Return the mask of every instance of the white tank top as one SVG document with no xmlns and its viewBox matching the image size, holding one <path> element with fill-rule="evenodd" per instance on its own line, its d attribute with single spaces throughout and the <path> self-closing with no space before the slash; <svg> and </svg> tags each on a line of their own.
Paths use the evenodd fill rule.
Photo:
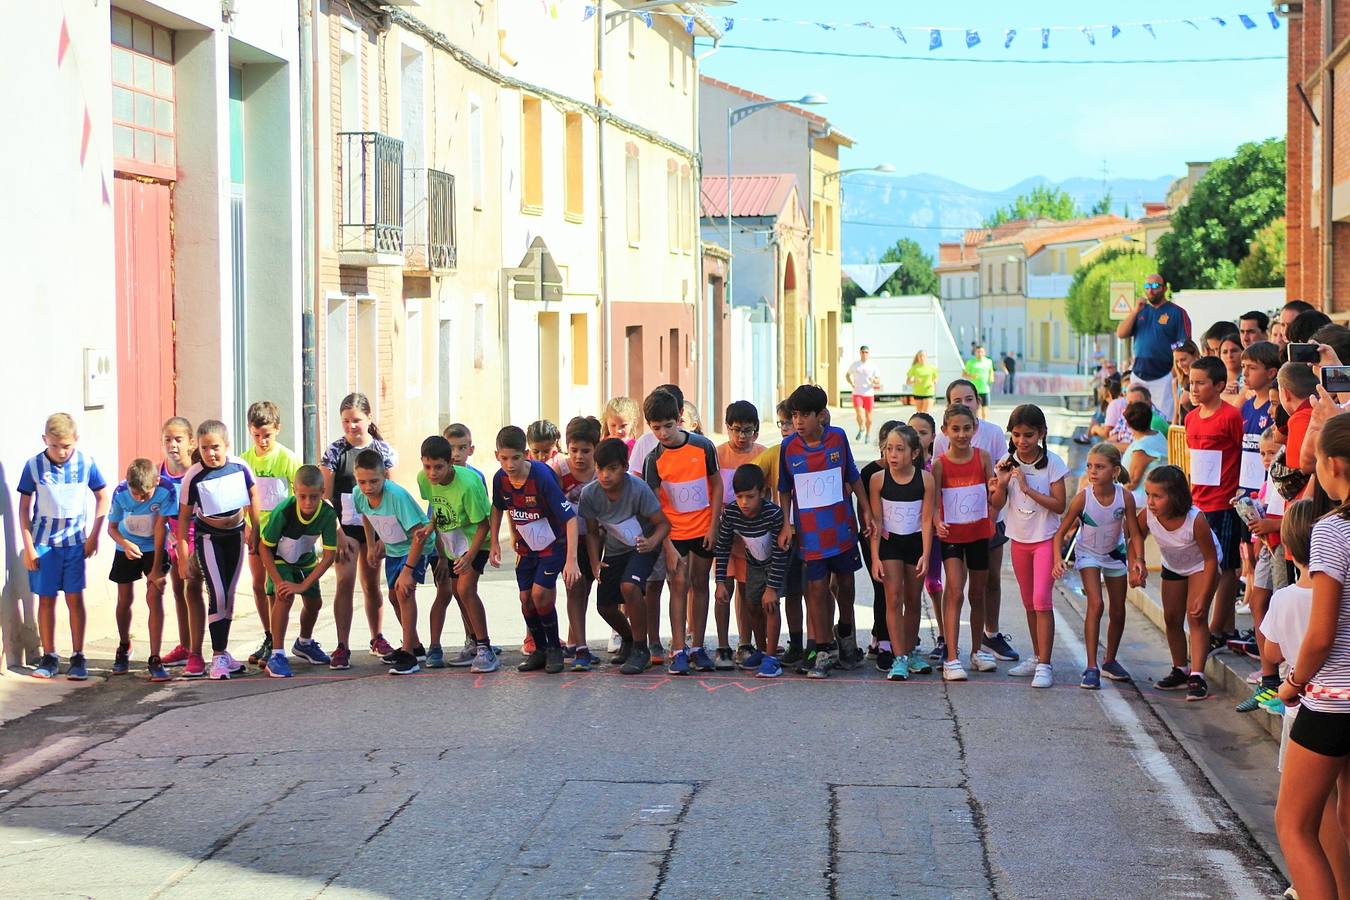
<svg viewBox="0 0 1350 900">
<path fill-rule="evenodd" d="M 1187 514 L 1183 524 L 1174 531 L 1169 531 L 1160 524 L 1151 511 L 1146 511 L 1146 522 L 1152 535 L 1158 544 L 1163 564 L 1170 571 L 1178 575 L 1187 576 L 1200 572 L 1204 566 L 1204 558 L 1193 537 L 1193 528 L 1196 517 L 1202 513 L 1193 506 Z"/>
<path fill-rule="evenodd" d="M 1107 557 L 1122 546 L 1125 509 L 1122 485 L 1114 485 L 1115 493 L 1110 506 L 1104 506 L 1096 499 L 1094 489 L 1090 484 L 1084 488 L 1085 500 L 1083 511 L 1080 517 L 1082 523 L 1077 540 L 1077 547 L 1098 557 Z"/>
</svg>

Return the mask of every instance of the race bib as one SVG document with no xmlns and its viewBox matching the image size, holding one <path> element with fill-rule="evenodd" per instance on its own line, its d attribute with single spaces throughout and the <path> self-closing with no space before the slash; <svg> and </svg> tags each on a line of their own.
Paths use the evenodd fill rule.
<svg viewBox="0 0 1350 900">
<path fill-rule="evenodd" d="M 1239 486 L 1244 489 L 1255 490 L 1259 489 L 1266 480 L 1266 472 L 1259 452 L 1244 451 L 1241 456 L 1241 462 Z"/>
<path fill-rule="evenodd" d="M 630 517 L 622 521 L 615 523 L 606 523 L 605 528 L 624 544 L 628 546 L 636 547 L 637 540 L 643 535 L 642 529 L 635 517 Z"/>
<path fill-rule="evenodd" d="M 236 471 L 224 476 L 197 482 L 199 501 L 201 512 L 208 516 L 219 516 L 237 511 L 249 505 L 250 501 L 248 487 L 243 472 Z"/>
<path fill-rule="evenodd" d="M 408 540 L 408 534 L 396 516 L 376 514 L 372 513 L 367 515 L 372 527 L 385 545 L 402 543 Z"/>
<path fill-rule="evenodd" d="M 1193 485 L 1210 486 L 1218 486 L 1221 480 L 1222 458 L 1221 450 L 1209 450 L 1191 449 L 1189 453 L 1190 463 L 1190 480 Z"/>
<path fill-rule="evenodd" d="M 752 537 L 742 537 L 748 556 L 758 563 L 767 563 L 771 557 L 775 535 L 768 534 Z"/>
<path fill-rule="evenodd" d="M 882 498 L 882 504 L 883 522 L 887 533 L 892 536 L 907 535 L 921 531 L 921 525 L 922 501 L 893 501 Z"/>
<path fill-rule="evenodd" d="M 470 541 L 461 530 L 457 529 L 438 533 L 438 543 L 443 555 L 450 559 L 457 559 L 466 553 L 470 545 Z"/>
<path fill-rule="evenodd" d="M 542 518 L 528 523 L 516 523 L 516 528 L 520 537 L 532 551 L 541 552 L 547 549 L 558 539 L 548 520 Z"/>
<path fill-rule="evenodd" d="M 285 479 L 277 477 L 255 477 L 255 484 L 259 507 L 261 511 L 270 512 L 283 502 L 290 494 L 289 484 Z"/>
<path fill-rule="evenodd" d="M 341 515 L 341 524 L 359 526 L 361 525 L 361 517 L 356 511 L 354 504 L 353 493 L 344 493 L 340 495 Z"/>
<path fill-rule="evenodd" d="M 842 470 L 838 468 L 831 468 L 823 471 L 798 474 L 794 475 L 794 491 L 798 509 L 812 509 L 834 505 L 843 501 L 843 487 Z"/>
<path fill-rule="evenodd" d="M 980 484 L 961 487 L 942 488 L 944 520 L 948 525 L 978 522 L 988 516 L 988 498 L 986 485 Z"/>
<path fill-rule="evenodd" d="M 54 519 L 73 519 L 84 515 L 86 510 L 86 493 L 89 487 L 84 483 L 69 483 L 51 484 L 41 483 L 36 486 L 41 513 Z"/>
<path fill-rule="evenodd" d="M 720 474 L 723 485 L 724 504 L 728 504 L 734 503 L 735 495 L 732 485 L 734 474 L 734 469 L 726 468 L 720 469 Z"/>
<path fill-rule="evenodd" d="M 662 481 L 662 487 L 671 506 L 675 512 L 694 512 L 709 507 L 710 503 L 707 481 L 703 478 L 682 482 L 674 482 Z"/>
<path fill-rule="evenodd" d="M 154 535 L 154 523 L 157 516 L 148 514 L 126 515 L 118 527 L 124 535 L 133 535 L 151 539 Z"/>
<path fill-rule="evenodd" d="M 318 542 L 319 535 L 303 535 L 297 538 L 283 537 L 279 540 L 277 547 L 277 553 L 282 560 L 290 564 L 294 564 L 308 554 L 314 552 Z"/>
</svg>

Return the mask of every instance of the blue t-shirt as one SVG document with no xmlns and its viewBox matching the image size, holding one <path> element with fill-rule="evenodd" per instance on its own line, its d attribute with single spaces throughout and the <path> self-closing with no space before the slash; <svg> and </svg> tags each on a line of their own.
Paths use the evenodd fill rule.
<svg viewBox="0 0 1350 900">
<path fill-rule="evenodd" d="M 857 545 L 857 532 L 852 505 L 848 498 L 849 487 L 860 478 L 845 431 L 835 426 L 828 426 L 816 445 L 808 445 L 801 435 L 794 433 L 780 444 L 779 492 L 784 496 L 791 491 L 794 496 L 795 521 L 802 557 L 807 560 L 825 559 L 849 552 Z"/>
<path fill-rule="evenodd" d="M 110 523 L 117 524 L 121 535 L 134 544 L 144 553 L 153 552 L 155 539 L 154 528 L 156 518 L 161 515 L 170 520 L 178 515 L 177 487 L 171 479 L 161 476 L 155 489 L 145 501 L 138 501 L 125 480 L 113 491 L 108 519 Z"/>
<path fill-rule="evenodd" d="M 46 548 L 79 546 L 84 543 L 88 492 L 102 490 L 107 485 L 94 460 L 77 449 L 64 464 L 58 465 L 49 458 L 45 451 L 30 459 L 20 473 L 17 489 L 20 494 L 35 495 L 30 517 L 34 546 L 41 554 Z"/>
<path fill-rule="evenodd" d="M 1273 405 L 1269 400 L 1258 406 L 1254 397 L 1246 400 L 1240 409 L 1244 428 L 1239 487 L 1245 492 L 1249 492 L 1254 495 L 1265 483 L 1266 473 L 1260 458 L 1260 436 L 1274 421 Z"/>
<path fill-rule="evenodd" d="M 1133 339 L 1134 361 L 1132 372 L 1138 378 L 1149 381 L 1160 379 L 1172 370 L 1172 346 L 1190 338 L 1192 328 L 1186 311 L 1169 300 L 1156 307 L 1148 303 L 1135 315 L 1131 335 Z"/>
<path fill-rule="evenodd" d="M 372 528 L 385 546 L 386 556 L 390 558 L 406 558 L 411 548 L 411 530 L 430 521 L 428 516 L 411 494 L 395 482 L 385 479 L 380 507 L 372 507 L 367 497 L 359 489 L 354 495 L 354 507 L 357 513 L 369 520 Z M 423 555 L 432 555 L 435 545 L 434 537 L 429 537 L 423 544 Z"/>
<path fill-rule="evenodd" d="M 566 523 L 575 516 L 575 512 L 564 496 L 557 476 L 549 466 L 536 461 L 530 461 L 530 470 L 524 482 L 518 487 L 512 484 L 504 469 L 494 473 L 492 485 L 492 501 L 494 506 L 508 514 L 518 538 L 515 548 L 518 555 L 544 555 L 565 551 Z"/>
</svg>

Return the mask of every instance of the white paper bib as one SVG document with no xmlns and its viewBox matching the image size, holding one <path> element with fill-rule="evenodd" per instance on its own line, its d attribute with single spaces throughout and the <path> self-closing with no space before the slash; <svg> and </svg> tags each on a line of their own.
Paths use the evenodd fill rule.
<svg viewBox="0 0 1350 900">
<path fill-rule="evenodd" d="M 207 516 L 220 516 L 248 507 L 250 500 L 248 488 L 243 471 L 234 471 L 225 476 L 196 482 L 201 512 Z"/>
<path fill-rule="evenodd" d="M 662 481 L 662 487 L 673 510 L 677 512 L 694 512 L 707 508 L 710 504 L 707 482 L 705 478 L 682 482 Z"/>
<path fill-rule="evenodd" d="M 883 521 L 887 533 L 892 536 L 897 536 L 913 534 L 921 531 L 922 500 L 908 501 L 893 501 L 882 498 Z"/>
<path fill-rule="evenodd" d="M 742 537 L 748 556 L 755 561 L 762 564 L 768 562 L 771 556 L 773 543 L 777 536 L 770 534 L 766 534 L 754 537 Z"/>
<path fill-rule="evenodd" d="M 1189 453 L 1190 463 L 1190 480 L 1193 485 L 1216 486 L 1220 485 L 1222 464 L 1222 451 L 1212 450 L 1190 449 Z"/>
<path fill-rule="evenodd" d="M 319 540 L 319 535 L 303 535 L 297 538 L 283 537 L 278 541 L 277 552 L 281 559 L 287 563 L 294 564 L 308 553 L 314 552 Z"/>
<path fill-rule="evenodd" d="M 557 538 L 548 520 L 543 518 L 525 523 L 516 523 L 516 529 L 521 538 L 532 551 L 541 552 L 547 549 L 556 542 Z"/>
<path fill-rule="evenodd" d="M 254 479 L 260 511 L 271 512 L 284 501 L 290 494 L 289 484 L 285 479 L 278 477 L 259 477 Z"/>
<path fill-rule="evenodd" d="M 798 509 L 814 509 L 833 505 L 843 501 L 843 487 L 842 470 L 838 468 L 831 468 L 823 471 L 803 473 L 794 475 L 794 492 Z"/>
<path fill-rule="evenodd" d="M 988 497 L 986 485 L 981 484 L 958 487 L 942 488 L 944 519 L 947 525 L 977 522 L 988 516 Z"/>
<path fill-rule="evenodd" d="M 643 535 L 642 527 L 634 516 L 616 523 L 605 523 L 604 527 L 623 543 L 628 546 L 636 547 L 637 540 Z"/>
<path fill-rule="evenodd" d="M 51 484 L 41 483 L 37 485 L 39 508 L 42 514 L 54 519 L 73 519 L 84 515 L 86 508 L 86 493 L 89 487 L 84 483 L 69 483 Z"/>
</svg>

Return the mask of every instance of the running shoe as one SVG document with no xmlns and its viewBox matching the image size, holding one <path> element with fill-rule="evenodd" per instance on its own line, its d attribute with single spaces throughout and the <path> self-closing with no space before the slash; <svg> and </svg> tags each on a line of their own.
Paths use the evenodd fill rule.
<svg viewBox="0 0 1350 900">
<path fill-rule="evenodd" d="M 420 663 L 424 662 L 426 658 L 427 652 L 423 644 L 419 643 L 411 651 L 418 661 Z"/>
<path fill-rule="evenodd" d="M 591 670 L 593 663 L 593 659 L 588 646 L 582 646 L 577 649 L 573 656 L 573 661 L 571 665 L 571 670 L 575 672 L 583 672 Z"/>
<path fill-rule="evenodd" d="M 1209 650 L 1211 654 L 1219 652 L 1228 648 L 1229 641 L 1236 640 L 1240 638 L 1239 632 L 1235 631 L 1229 632 L 1221 632 L 1211 634 L 1209 642 Z"/>
<path fill-rule="evenodd" d="M 288 660 L 285 654 L 280 651 L 276 651 L 266 662 L 265 669 L 270 678 L 290 678 L 293 674 Z"/>
<path fill-rule="evenodd" d="M 906 681 L 910 673 L 908 659 L 905 657 L 896 657 L 886 676 L 888 681 Z"/>
<path fill-rule="evenodd" d="M 939 636 L 933 648 L 928 655 L 929 660 L 936 663 L 944 661 L 946 657 L 946 646 L 945 639 L 941 636 Z"/>
<path fill-rule="evenodd" d="M 691 671 L 689 655 L 687 650 L 682 649 L 674 653 L 672 657 L 667 670 L 668 674 L 677 675 L 689 675 Z"/>
<path fill-rule="evenodd" d="M 345 645 L 339 645 L 331 655 L 329 666 L 330 670 L 345 670 L 350 668 L 350 651 Z"/>
<path fill-rule="evenodd" d="M 185 665 L 188 660 L 189 652 L 181 645 L 177 645 L 174 649 L 160 658 L 163 666 L 168 667 L 173 667 Z"/>
<path fill-rule="evenodd" d="M 632 651 L 620 669 L 620 673 L 624 675 L 637 675 L 647 670 L 651 663 L 648 651 L 643 646 L 639 645 L 634 647 Z"/>
<path fill-rule="evenodd" d="M 577 653 L 577 646 L 563 646 L 563 658 L 565 663 L 570 660 L 574 659 Z"/>
<path fill-rule="evenodd" d="M 966 681 L 968 677 L 966 672 L 959 660 L 946 660 L 942 666 L 942 679 L 949 682 L 956 681 Z"/>
<path fill-rule="evenodd" d="M 393 646 L 380 634 L 370 641 L 369 646 L 370 655 L 377 656 L 382 658 L 394 652 Z"/>
<path fill-rule="evenodd" d="M 231 669 L 229 661 L 224 654 L 215 654 L 212 659 L 209 674 L 209 678 L 213 680 L 228 680 L 231 676 Z"/>
<path fill-rule="evenodd" d="M 1000 632 L 993 635 L 983 635 L 981 643 L 983 648 L 992 654 L 997 660 L 1017 662 L 1021 656 L 1011 645 L 1006 634 Z"/>
<path fill-rule="evenodd" d="M 1286 711 L 1286 707 L 1283 701 L 1277 696 L 1261 703 L 1262 710 L 1269 714 L 1277 716 L 1283 716 Z"/>
<path fill-rule="evenodd" d="M 740 663 L 740 668 L 744 670 L 757 670 L 761 665 L 765 655 L 763 652 L 752 648 L 752 652 L 743 659 Z"/>
<path fill-rule="evenodd" d="M 47 679 L 55 678 L 59 671 L 59 657 L 55 654 L 44 654 L 41 658 L 31 674 L 34 678 Z"/>
<path fill-rule="evenodd" d="M 970 662 L 971 668 L 978 672 L 992 672 L 997 671 L 997 665 L 995 656 L 989 651 L 985 650 L 979 650 L 970 654 Z"/>
<path fill-rule="evenodd" d="M 400 649 L 395 660 L 390 667 L 388 674 L 397 676 L 414 674 L 420 671 L 419 661 L 414 653 Z"/>
<path fill-rule="evenodd" d="M 1235 608 L 1234 610 L 1236 615 L 1251 615 L 1250 603 L 1245 600 L 1235 602 Z"/>
<path fill-rule="evenodd" d="M 129 645 L 119 645 L 116 650 L 115 657 L 110 671 L 112 675 L 119 675 L 128 674 L 130 667 L 130 649 Z"/>
<path fill-rule="evenodd" d="M 1007 674 L 1014 677 L 1028 677 L 1034 675 L 1039 661 L 1037 657 L 1033 656 L 1028 656 L 1007 671 Z"/>
<path fill-rule="evenodd" d="M 1194 674 L 1189 676 L 1186 689 L 1186 701 L 1201 701 L 1206 699 L 1209 693 L 1207 683 L 1203 676 L 1198 674 Z"/>
<path fill-rule="evenodd" d="M 818 651 L 814 649 L 804 651 L 796 666 L 795 670 L 797 674 L 802 675 L 808 674 L 814 668 Z"/>
<path fill-rule="evenodd" d="M 331 663 L 331 657 L 323 651 L 317 640 L 310 640 L 307 644 L 297 638 L 291 649 L 291 654 L 313 665 L 327 665 Z"/>
<path fill-rule="evenodd" d="M 735 655 L 735 664 L 737 668 L 745 669 L 748 668 L 757 668 L 758 664 L 751 666 L 746 666 L 746 660 L 756 652 L 754 647 L 749 644 L 742 643 L 737 647 Z"/>
<path fill-rule="evenodd" d="M 1178 667 L 1174 666 L 1168 675 L 1154 683 L 1154 689 L 1165 691 L 1180 690 L 1187 688 L 1188 675 L 1185 671 Z"/>
<path fill-rule="evenodd" d="M 1230 639 L 1227 643 L 1227 648 L 1234 653 L 1245 656 L 1254 656 L 1258 654 L 1258 650 L 1254 632 L 1242 633 L 1236 639 Z"/>
<path fill-rule="evenodd" d="M 765 654 L 757 671 L 755 677 L 760 678 L 775 678 L 782 675 L 783 669 L 778 658 L 772 655 Z"/>
<path fill-rule="evenodd" d="M 533 635 L 527 633 L 522 643 L 521 650 L 522 654 L 527 655 L 532 654 L 537 648 Z"/>
<path fill-rule="evenodd" d="M 814 664 L 810 670 L 806 673 L 808 678 L 817 679 L 824 679 L 829 677 L 830 669 L 836 666 L 834 654 L 827 650 L 820 650 L 816 653 Z"/>
<path fill-rule="evenodd" d="M 633 641 L 621 639 L 619 649 L 612 651 L 612 655 L 609 660 L 609 664 L 614 665 L 621 665 L 629 659 L 634 651 Z"/>
<path fill-rule="evenodd" d="M 1132 681 L 1132 677 L 1126 669 L 1116 660 L 1112 660 L 1102 664 L 1100 668 L 1102 675 L 1111 680 L 1121 682 L 1128 682 Z"/>
<path fill-rule="evenodd" d="M 245 665 L 237 660 L 227 651 L 222 651 L 220 655 L 226 659 L 231 674 L 238 674 L 244 671 Z"/>
<path fill-rule="evenodd" d="M 732 650 L 728 647 L 719 647 L 715 652 L 715 656 L 712 667 L 719 671 L 730 671 L 736 669 L 736 660 Z"/>
<path fill-rule="evenodd" d="M 1251 671 L 1245 678 L 1245 683 L 1249 685 L 1259 685 L 1262 681 L 1262 674 L 1259 668 Z"/>
<path fill-rule="evenodd" d="M 184 667 L 183 675 L 182 677 L 191 679 L 204 677 L 206 673 L 206 667 L 203 657 L 198 653 L 190 653 Z"/>
<path fill-rule="evenodd" d="M 611 653 L 617 653 L 619 650 L 622 643 L 622 638 L 616 631 L 612 631 L 607 650 Z"/>
<path fill-rule="evenodd" d="M 273 644 L 270 636 L 264 636 L 263 640 L 257 649 L 246 658 L 250 665 L 261 666 L 265 665 L 273 654 Z"/>
<path fill-rule="evenodd" d="M 67 676 L 68 680 L 81 681 L 86 680 L 88 676 L 87 662 L 83 653 L 74 653 L 71 658 L 67 670 Z"/>
<path fill-rule="evenodd" d="M 910 674 L 930 675 L 933 671 L 933 667 L 917 647 L 908 657 L 908 663 Z"/>
<path fill-rule="evenodd" d="M 428 650 L 426 661 L 426 667 L 438 669 L 446 666 L 443 648 L 439 645 L 432 645 Z"/>
<path fill-rule="evenodd" d="M 172 676 L 165 666 L 164 666 L 160 657 L 152 656 L 147 661 L 146 668 L 149 681 L 154 682 L 166 682 L 172 680 Z"/>
<path fill-rule="evenodd" d="M 804 652 L 803 647 L 796 645 L 790 644 L 780 658 L 780 662 L 783 667 L 789 667 L 794 666 L 801 662 Z"/>
<path fill-rule="evenodd" d="M 882 648 L 875 655 L 875 665 L 877 670 L 884 673 L 889 673 L 898 658 L 891 650 Z M 909 661 L 903 657 L 898 657 L 905 660 L 907 666 Z"/>
<path fill-rule="evenodd" d="M 471 640 L 467 640 L 455 656 L 448 660 L 449 667 L 469 667 L 477 657 L 477 644 Z"/>
<path fill-rule="evenodd" d="M 1080 683 L 1080 688 L 1087 690 L 1100 690 L 1101 684 L 1101 669 L 1094 667 L 1089 667 L 1084 670 Z"/>
<path fill-rule="evenodd" d="M 529 672 L 540 671 L 544 669 L 546 664 L 546 657 L 544 652 L 536 649 L 528 654 L 517 667 L 518 672 Z"/>
<path fill-rule="evenodd" d="M 479 648 L 470 669 L 471 673 L 483 674 L 497 671 L 500 665 L 499 658 L 490 646 L 485 645 Z"/>
<path fill-rule="evenodd" d="M 1257 710 L 1263 702 L 1279 697 L 1277 691 L 1258 685 L 1251 695 L 1246 698 L 1235 706 L 1235 711 L 1239 713 L 1248 713 Z"/>
<path fill-rule="evenodd" d="M 834 633 L 836 639 L 837 653 L 831 655 L 839 668 L 850 670 L 860 665 L 865 658 L 865 653 L 858 647 L 856 629 L 851 630 L 848 635 L 843 635 L 840 626 L 835 626 Z"/>
<path fill-rule="evenodd" d="M 381 657 L 381 661 L 385 666 L 392 665 L 397 661 L 401 648 L 392 649 Z"/>
<path fill-rule="evenodd" d="M 1039 663 L 1036 667 L 1035 673 L 1031 683 L 1032 688 L 1049 688 L 1053 686 L 1053 676 L 1051 663 Z"/>
<path fill-rule="evenodd" d="M 855 441 L 863 441 L 866 437 L 865 433 L 860 429 L 855 435 Z"/>
<path fill-rule="evenodd" d="M 545 653 L 546 666 L 544 670 L 546 674 L 552 675 L 562 673 L 564 666 L 562 646 L 546 648 Z"/>
<path fill-rule="evenodd" d="M 689 656 L 689 660 L 692 667 L 696 670 L 702 672 L 713 671 L 716 667 L 713 661 L 703 647 L 697 647 Z"/>
<path fill-rule="evenodd" d="M 648 654 L 651 665 L 663 665 L 666 661 L 666 651 L 662 644 L 658 641 L 650 644 L 648 648 Z"/>
</svg>

